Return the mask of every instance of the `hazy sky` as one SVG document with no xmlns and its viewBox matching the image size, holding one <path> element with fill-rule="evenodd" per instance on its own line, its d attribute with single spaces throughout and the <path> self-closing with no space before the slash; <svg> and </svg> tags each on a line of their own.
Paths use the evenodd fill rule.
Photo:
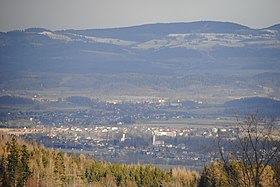
<svg viewBox="0 0 280 187">
<path fill-rule="evenodd" d="M 280 0 L 0 0 L 0 31 L 6 31 L 18 29 L 23 29 L 33 27 L 42 27 L 54 30 L 71 28 L 76 29 L 94 28 L 115 27 L 138 25 L 148 23 L 171 22 L 187 22 L 203 20 L 228 21 L 242 24 L 254 28 L 263 28 L 280 22 Z"/>
</svg>

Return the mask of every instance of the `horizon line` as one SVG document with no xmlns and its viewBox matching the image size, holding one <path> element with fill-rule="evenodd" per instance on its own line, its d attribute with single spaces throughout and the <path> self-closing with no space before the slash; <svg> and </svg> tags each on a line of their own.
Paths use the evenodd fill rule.
<svg viewBox="0 0 280 187">
<path fill-rule="evenodd" d="M 20 31 L 24 31 L 30 29 L 43 29 L 51 31 L 55 31 L 74 30 L 95 30 L 118 29 L 122 29 L 135 27 L 139 27 L 147 25 L 166 24 L 186 24 L 191 23 L 208 22 L 225 23 L 234 24 L 246 27 L 250 28 L 248 29 L 259 30 L 265 29 L 278 25 L 280 25 L 280 23 L 273 24 L 269 26 L 260 28 L 254 28 L 244 24 L 236 23 L 238 22 L 226 21 L 207 20 L 201 20 L 197 21 L 189 21 L 183 22 L 185 21 L 171 22 L 156 22 L 139 24 L 123 26 L 111 27 L 101 27 L 83 28 L 73 28 L 55 29 L 50 29 L 46 27 L 37 26 L 39 27 L 33 26 L 21 29 L 16 29 L 5 31 L 0 31 L 0 33 L 4 33 Z"/>
</svg>

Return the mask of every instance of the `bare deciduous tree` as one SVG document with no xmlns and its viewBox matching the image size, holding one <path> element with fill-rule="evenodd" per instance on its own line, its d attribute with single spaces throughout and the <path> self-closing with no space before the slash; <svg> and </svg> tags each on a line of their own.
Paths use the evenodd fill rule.
<svg viewBox="0 0 280 187">
<path fill-rule="evenodd" d="M 271 173 L 270 165 L 274 163 L 276 156 L 279 155 L 280 148 L 279 139 L 276 138 L 280 136 L 279 128 L 276 124 L 274 120 L 269 119 L 260 117 L 259 113 L 255 113 L 246 116 L 242 122 L 238 121 L 237 125 L 238 125 L 239 132 L 233 137 L 228 138 L 226 140 L 219 136 L 218 141 L 218 145 L 222 163 L 223 163 L 223 169 L 224 169 L 228 179 L 228 186 L 249 186 L 260 187 L 264 185 L 264 181 L 268 174 Z M 239 164 L 238 171 L 233 165 L 233 159 L 236 159 Z"/>
</svg>

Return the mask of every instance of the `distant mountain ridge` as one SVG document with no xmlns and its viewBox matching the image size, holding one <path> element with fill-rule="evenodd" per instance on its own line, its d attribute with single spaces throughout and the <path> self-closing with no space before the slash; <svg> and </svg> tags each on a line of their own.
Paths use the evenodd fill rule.
<svg viewBox="0 0 280 187">
<path fill-rule="evenodd" d="M 273 25 L 267 28 L 267 29 L 276 30 L 280 30 L 280 24 L 276 24 L 274 25 Z"/>
<path fill-rule="evenodd" d="M 136 41 L 144 41 L 151 38 L 156 37 L 167 35 L 173 33 L 205 33 L 209 32 L 222 33 L 233 33 L 238 32 L 242 30 L 252 30 L 248 27 L 237 24 L 228 22 L 222 23 L 224 22 L 202 21 L 197 22 L 183 23 L 163 23 L 149 24 L 137 26 L 125 27 L 121 28 L 99 29 L 74 30 L 58 31 L 63 33 L 66 32 L 92 36 L 92 35 L 100 37 L 116 37 L 120 39 L 135 40 L 135 35 L 138 40 Z M 131 33 L 128 36 L 127 33 Z"/>
<path fill-rule="evenodd" d="M 279 24 L 263 29 L 253 29 L 236 23 L 208 21 L 201 21 L 188 23 L 160 23 L 120 28 L 76 30 L 65 30 L 53 31 L 42 28 L 31 28 L 21 31 L 13 31 L 5 33 L 0 33 L 0 88 L 4 89 L 28 88 L 32 86 L 37 89 L 42 88 L 66 87 L 71 89 L 84 88 L 104 89 L 108 82 L 122 92 L 127 89 L 134 90 L 136 86 L 150 90 L 162 90 L 180 89 L 194 91 L 189 85 L 195 84 L 212 86 L 216 85 L 221 86 L 221 80 L 232 80 L 231 84 L 226 84 L 222 86 L 237 85 L 234 81 L 244 81 L 250 77 L 254 83 L 254 87 L 248 82 L 244 83 L 249 89 L 254 88 L 254 92 L 258 92 L 259 87 L 280 85 L 279 80 L 271 79 L 270 75 L 274 75 L 280 72 L 280 37 Z M 253 77 L 264 73 L 267 80 L 262 82 L 269 85 L 259 85 Z M 67 74 L 83 77 L 84 74 L 92 75 L 86 81 L 80 82 L 85 77 L 77 79 L 73 77 L 68 79 L 63 78 Z M 38 79 L 28 76 L 35 73 Z M 275 97 L 277 89 L 272 89 Z M 101 79 L 101 75 L 106 77 Z M 260 93 L 264 95 L 269 93 Z"/>
</svg>

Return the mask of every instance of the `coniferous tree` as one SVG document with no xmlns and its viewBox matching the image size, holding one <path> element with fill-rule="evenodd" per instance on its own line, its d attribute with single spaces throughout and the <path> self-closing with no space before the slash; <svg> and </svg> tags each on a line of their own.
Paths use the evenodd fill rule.
<svg viewBox="0 0 280 187">
<path fill-rule="evenodd" d="M 65 172 L 64 157 L 62 153 L 58 153 L 55 155 L 54 164 L 54 172 L 56 183 L 60 186 L 64 186 L 65 176 Z"/>
<path fill-rule="evenodd" d="M 18 145 L 15 136 L 13 136 L 12 139 L 12 141 L 7 143 L 7 146 L 9 154 L 8 153 L 7 160 L 7 178 L 7 182 L 9 186 L 17 186 L 17 180 L 19 176 L 18 175 L 17 171 L 19 163 L 19 154 Z"/>
<path fill-rule="evenodd" d="M 203 172 L 202 170 L 200 181 L 199 179 L 198 187 L 205 187 L 210 186 L 210 181 L 208 172 L 208 168 L 204 167 Z"/>
<path fill-rule="evenodd" d="M 32 173 L 29 167 L 29 161 L 30 155 L 27 149 L 26 145 L 24 145 L 22 146 L 20 164 L 21 162 L 21 168 L 19 168 L 21 172 L 19 183 L 20 186 L 25 186 L 27 181 L 27 180 Z"/>
<path fill-rule="evenodd" d="M 280 186 L 280 155 L 277 156 L 279 157 L 277 157 L 273 166 L 273 168 L 275 175 L 274 174 L 275 181 L 276 185 L 275 183 L 276 186 Z"/>
<path fill-rule="evenodd" d="M 7 173 L 6 168 L 7 170 L 6 166 L 7 168 L 6 164 L 7 166 L 6 160 L 3 154 L 0 160 L 0 186 L 8 186 L 8 182 L 7 184 L 8 180 Z"/>
</svg>

